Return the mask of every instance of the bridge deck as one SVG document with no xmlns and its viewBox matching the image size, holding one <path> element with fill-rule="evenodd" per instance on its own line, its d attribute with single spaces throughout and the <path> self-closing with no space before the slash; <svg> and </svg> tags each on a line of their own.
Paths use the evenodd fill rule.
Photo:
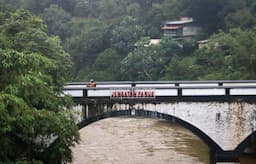
<svg viewBox="0 0 256 164">
<path fill-rule="evenodd" d="M 88 83 L 81 82 L 77 82 L 67 83 L 64 89 L 64 94 L 68 94 L 75 98 L 80 98 L 84 97 L 91 98 L 99 98 L 122 99 L 148 99 L 152 98 L 157 99 L 169 97 L 173 98 L 178 97 L 186 98 L 197 97 L 213 97 L 223 99 L 223 97 L 247 97 L 251 98 L 256 96 L 256 81 L 252 80 L 247 81 L 143 81 L 145 82 L 139 81 L 129 81 L 119 82 L 115 81 L 111 82 L 97 82 L 97 87 L 93 88 L 86 87 Z M 148 92 L 152 92 L 154 96 L 148 96 Z"/>
</svg>

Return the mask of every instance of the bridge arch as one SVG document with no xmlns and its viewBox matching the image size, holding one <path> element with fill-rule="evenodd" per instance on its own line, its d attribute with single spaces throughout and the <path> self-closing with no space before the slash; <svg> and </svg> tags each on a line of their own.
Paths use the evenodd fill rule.
<svg viewBox="0 0 256 164">
<path fill-rule="evenodd" d="M 78 124 L 79 129 L 81 129 L 87 126 L 92 123 L 96 122 L 103 119 L 114 117 L 126 116 L 133 117 L 140 116 L 138 117 L 150 118 L 163 119 L 171 123 L 174 123 L 181 126 L 182 127 L 189 130 L 194 134 L 200 138 L 204 143 L 208 145 L 209 149 L 214 152 L 223 152 L 223 149 L 213 140 L 206 134 L 201 130 L 193 125 L 179 118 L 169 114 L 166 114 L 154 111 L 142 110 L 136 110 L 133 114 L 131 110 L 120 110 L 118 111 L 112 111 L 103 113 L 96 116 L 93 116 L 85 119 Z"/>
<path fill-rule="evenodd" d="M 256 149 L 256 131 L 253 132 L 247 137 L 236 147 L 234 151 L 235 151 L 235 153 L 239 154 L 239 155 L 245 152 L 247 148 L 248 148 L 253 145 L 254 145 L 254 149 Z M 255 152 L 256 150 L 254 150 L 254 152 L 255 154 L 256 152 Z"/>
</svg>

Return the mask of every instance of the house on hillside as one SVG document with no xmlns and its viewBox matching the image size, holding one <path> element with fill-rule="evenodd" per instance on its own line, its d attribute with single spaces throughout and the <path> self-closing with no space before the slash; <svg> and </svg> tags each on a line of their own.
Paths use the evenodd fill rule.
<svg viewBox="0 0 256 164">
<path fill-rule="evenodd" d="M 162 29 L 164 33 L 163 35 L 165 36 L 172 37 L 176 40 L 188 40 L 192 39 L 192 38 L 200 33 L 201 29 L 199 26 L 197 26 L 193 20 L 193 18 L 183 17 L 176 21 L 169 21 L 165 22 L 164 27 L 163 25 Z"/>
</svg>

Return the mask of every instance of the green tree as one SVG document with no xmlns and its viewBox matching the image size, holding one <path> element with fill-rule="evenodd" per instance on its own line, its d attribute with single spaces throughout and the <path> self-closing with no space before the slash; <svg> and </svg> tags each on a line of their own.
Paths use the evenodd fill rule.
<svg viewBox="0 0 256 164">
<path fill-rule="evenodd" d="M 65 46 L 67 50 L 71 55 L 73 59 L 74 63 L 74 76 L 77 77 L 83 69 L 91 68 L 96 59 L 100 52 L 102 52 L 105 48 L 109 47 L 108 38 L 107 27 L 103 24 L 99 22 L 97 22 L 97 26 L 93 26 L 81 32 L 83 33 L 76 35 L 75 35 L 70 38 L 66 40 Z"/>
<path fill-rule="evenodd" d="M 101 1 L 89 0 L 76 0 L 76 6 L 75 4 L 74 14 L 77 16 L 85 18 L 95 18 L 99 17 L 100 12 L 99 9 L 99 2 Z"/>
<path fill-rule="evenodd" d="M 100 1 L 99 5 L 100 15 L 102 20 L 110 20 L 117 17 L 123 16 L 125 15 L 124 13 L 126 12 L 125 9 L 126 6 L 125 5 L 121 5 L 122 3 L 122 1 L 118 0 L 110 0 L 106 1 Z"/>
<path fill-rule="evenodd" d="M 169 64 L 166 68 L 166 73 L 163 79 L 168 80 L 196 80 L 198 76 L 199 72 L 199 66 L 196 64 L 195 59 L 197 58 L 191 57 L 187 57 L 183 58 L 179 57 L 177 58 L 173 58 Z"/>
<path fill-rule="evenodd" d="M 55 35 L 59 36 L 62 40 L 64 40 L 70 35 L 71 31 L 70 27 L 71 19 L 71 15 L 64 10 L 60 7 L 56 5 L 52 5 L 48 8 L 44 9 L 44 11 L 41 16 L 42 16 L 43 19 L 47 26 L 47 33 L 51 35 Z"/>
<path fill-rule="evenodd" d="M 135 18 L 128 16 L 129 17 L 125 17 L 111 32 L 112 36 L 110 40 L 112 45 L 117 51 L 119 53 L 125 55 L 129 52 L 133 50 L 134 46 L 134 45 L 139 38 L 144 34 L 143 28 L 140 26 Z"/>
<path fill-rule="evenodd" d="M 1 7 L 0 8 L 5 8 L 6 10 L 6 7 L 10 9 L 11 8 L 12 9 L 16 9 L 22 6 L 23 2 L 19 0 L 0 0 L 0 5 Z"/>
<path fill-rule="evenodd" d="M 247 9 L 249 8 L 243 8 L 245 9 L 241 9 L 235 12 L 229 13 L 225 18 L 225 23 L 228 29 L 232 28 L 236 28 L 239 27 L 245 29 L 251 28 L 256 25 L 256 21 L 255 16 L 253 16 L 251 12 Z"/>
<path fill-rule="evenodd" d="M 163 23 L 164 18 L 162 10 L 162 5 L 157 3 L 153 3 L 152 6 L 148 11 L 140 20 L 142 23 L 143 21 L 145 31 L 147 32 L 147 36 L 150 36 L 152 38 L 160 38 L 161 36 L 161 27 Z"/>
<path fill-rule="evenodd" d="M 19 52 L 24 52 L 39 53 L 53 60 L 57 66 L 55 69 L 50 71 L 51 75 L 55 77 L 53 80 L 55 84 L 57 84 L 59 90 L 61 90 L 62 84 L 67 80 L 65 79 L 71 75 L 69 69 L 71 65 L 69 54 L 68 54 L 62 49 L 60 40 L 56 37 L 49 37 L 46 33 L 46 26 L 42 23 L 42 19 L 31 15 L 30 13 L 24 10 L 17 10 L 16 12 L 11 14 L 10 16 L 0 28 L 1 31 L 0 36 L 5 40 L 0 47 L 4 49 L 13 49 Z"/>
<path fill-rule="evenodd" d="M 38 14 L 37 15 L 43 12 L 44 8 L 48 8 L 50 6 L 51 2 L 51 0 L 36 1 L 32 0 L 24 0 L 23 3 L 22 7 L 34 13 L 34 14 Z"/>
<path fill-rule="evenodd" d="M 126 7 L 127 9 L 127 14 L 130 16 L 134 17 L 138 17 L 140 12 L 139 13 L 140 9 L 140 5 L 138 3 L 134 2 L 135 3 L 130 4 Z"/>
<path fill-rule="evenodd" d="M 185 6 L 181 5 L 181 3 L 177 3 L 181 1 L 176 0 L 164 0 L 162 4 L 161 3 L 163 15 L 165 20 L 163 21 L 170 20 L 174 20 L 178 18 L 179 16 L 183 16 L 185 15 L 186 17 L 186 14 L 184 10 Z"/>
<path fill-rule="evenodd" d="M 136 43 L 136 47 L 134 51 L 130 52 L 127 57 L 124 58 L 121 63 L 121 72 L 125 80 L 157 80 L 163 77 L 165 73 L 165 68 L 168 63 L 181 52 L 180 49 L 181 49 L 177 43 L 172 40 L 167 38 L 163 38 L 161 42 L 158 44 L 154 45 L 150 44 L 150 39 L 148 38 L 142 38 L 141 40 Z"/>
<path fill-rule="evenodd" d="M 121 80 L 119 79 L 120 73 L 120 62 L 122 58 L 122 57 L 115 52 L 115 50 L 111 49 L 107 49 L 100 53 L 96 60 L 94 64 L 94 71 L 91 72 L 88 79 L 89 81 L 89 78 L 93 78 L 99 80 L 107 80 L 111 81 L 116 80 Z"/>
<path fill-rule="evenodd" d="M 2 148 L 0 152 L 0 163 L 16 163 L 14 162 L 34 163 L 39 162 L 50 163 L 71 162 L 72 156 L 70 147 L 79 141 L 79 136 L 78 129 L 75 123 L 72 114 L 67 111 L 71 106 L 71 102 L 69 98 L 65 97 L 61 97 L 63 85 L 67 80 L 69 74 L 67 73 L 71 66 L 71 62 L 68 54 L 64 52 L 60 45 L 60 41 L 55 37 L 49 37 L 45 32 L 46 27 L 39 18 L 32 15 L 28 12 L 24 10 L 19 10 L 10 14 L 5 23 L 0 26 L 0 38 L 4 41 L 0 46 L 0 117 L 1 127 L 3 127 L 0 132 L 0 145 Z"/>
<path fill-rule="evenodd" d="M 54 4 L 59 6 L 69 13 L 73 13 L 75 8 L 76 2 L 75 0 L 44 0 L 40 1 L 30 0 L 22 0 L 22 4 L 21 7 L 22 7 L 29 10 L 35 14 L 39 15 L 43 12 L 45 8 L 49 8 L 50 6 L 50 5 Z"/>
<path fill-rule="evenodd" d="M 256 77 L 255 67 L 256 61 L 256 51 L 255 47 L 256 41 L 255 36 L 256 38 L 256 32 L 255 28 L 251 30 L 242 30 L 239 28 L 232 29 L 227 33 L 221 32 L 211 37 L 209 44 L 205 47 L 197 51 L 195 55 L 197 56 L 196 62 L 200 67 L 200 71 L 202 74 L 198 77 L 201 79 L 255 79 Z"/>
</svg>

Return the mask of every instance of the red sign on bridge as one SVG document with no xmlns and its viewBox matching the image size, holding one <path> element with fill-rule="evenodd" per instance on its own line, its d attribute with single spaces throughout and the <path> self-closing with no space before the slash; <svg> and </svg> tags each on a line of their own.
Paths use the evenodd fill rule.
<svg viewBox="0 0 256 164">
<path fill-rule="evenodd" d="M 112 98 L 154 98 L 155 96 L 155 95 L 154 91 L 144 91 L 138 90 L 140 91 L 136 91 L 132 90 L 134 91 L 113 91 L 111 95 Z"/>
</svg>

